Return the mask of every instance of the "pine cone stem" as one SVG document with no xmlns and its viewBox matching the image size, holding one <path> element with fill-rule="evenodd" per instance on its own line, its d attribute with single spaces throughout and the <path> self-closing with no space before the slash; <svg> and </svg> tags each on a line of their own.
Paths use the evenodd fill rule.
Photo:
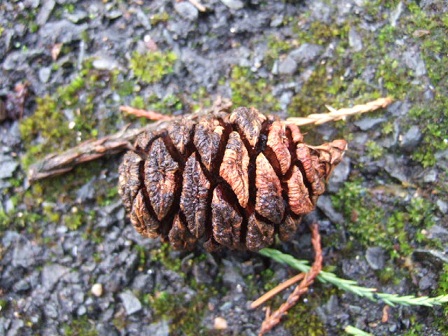
<svg viewBox="0 0 448 336">
<path fill-rule="evenodd" d="M 321 271 L 323 259 L 319 233 L 318 229 L 318 225 L 315 223 L 311 225 L 312 239 L 312 244 L 315 251 L 315 260 L 309 272 L 305 274 L 305 276 L 299 285 L 294 290 L 288 298 L 286 302 L 281 305 L 274 313 L 266 317 L 262 325 L 259 335 L 260 336 L 267 332 L 277 325 L 290 308 L 292 308 L 298 301 L 301 295 L 307 292 L 309 287 Z"/>
</svg>

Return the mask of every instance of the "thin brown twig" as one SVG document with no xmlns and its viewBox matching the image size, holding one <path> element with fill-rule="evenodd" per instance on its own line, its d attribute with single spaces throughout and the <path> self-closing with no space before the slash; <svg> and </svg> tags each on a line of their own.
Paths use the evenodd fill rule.
<svg viewBox="0 0 448 336">
<path fill-rule="evenodd" d="M 278 324 L 283 316 L 287 313 L 288 310 L 294 306 L 302 295 L 307 292 L 309 287 L 321 271 L 323 259 L 320 241 L 320 235 L 318 229 L 318 225 L 315 223 L 311 225 L 312 240 L 312 244 L 315 251 L 315 259 L 310 271 L 306 273 L 304 278 L 298 286 L 294 290 L 288 298 L 286 302 L 281 305 L 274 313 L 266 317 L 262 324 L 259 336 L 261 336 L 265 333 L 270 330 Z"/>
<path fill-rule="evenodd" d="M 148 111 L 135 109 L 131 110 L 124 106 L 127 111 L 137 111 L 144 112 L 140 116 L 153 120 L 159 116 L 163 116 L 159 122 L 136 129 L 127 129 L 118 133 L 96 140 L 90 140 L 82 143 L 62 153 L 53 153 L 32 165 L 29 169 L 28 175 L 30 182 L 62 174 L 71 170 L 77 165 L 83 162 L 91 161 L 107 155 L 113 155 L 125 150 L 135 139 L 140 134 L 148 130 L 159 130 L 166 126 L 166 122 L 175 118 L 168 116 L 162 115 L 154 111 Z M 358 105 L 351 108 L 334 111 L 324 115 L 339 114 L 337 118 L 342 118 L 340 111 L 343 111 L 342 115 L 344 116 L 371 111 L 386 106 L 391 102 L 391 98 L 384 98 L 362 105 Z M 211 108 L 191 115 L 192 118 L 208 113 L 216 113 L 222 111 L 228 112 L 232 105 L 229 100 L 218 97 Z M 297 126 L 316 123 L 317 118 L 319 123 L 338 119 L 334 117 L 323 119 L 314 117 L 317 115 L 311 115 L 310 118 L 299 118 L 308 122 L 297 122 Z M 296 118 L 288 118 L 286 122 L 295 123 Z"/>
<path fill-rule="evenodd" d="M 147 119 L 155 121 L 164 120 L 171 120 L 173 117 L 165 115 L 162 114 L 154 111 L 148 110 L 139 109 L 128 106 L 120 106 L 120 111 L 139 117 L 143 117 Z"/>
<path fill-rule="evenodd" d="M 253 302 L 249 308 L 254 309 L 261 305 L 282 291 L 291 286 L 305 277 L 305 273 L 301 273 L 285 281 L 269 291 Z"/>
<path fill-rule="evenodd" d="M 189 2 L 195 6 L 199 11 L 204 12 L 208 9 L 198 1 L 196 0 L 189 0 Z"/>
<path fill-rule="evenodd" d="M 302 126 L 311 124 L 318 125 L 331 121 L 337 121 L 356 114 L 360 114 L 377 110 L 381 108 L 384 108 L 391 104 L 393 100 L 389 97 L 384 98 L 380 98 L 374 101 L 369 102 L 365 104 L 357 105 L 350 108 L 344 108 L 337 110 L 326 104 L 326 106 L 330 112 L 326 113 L 312 114 L 305 117 L 295 117 L 287 118 L 286 121 L 294 124 L 298 126 Z"/>
<path fill-rule="evenodd" d="M 60 175 L 69 171 L 81 163 L 91 161 L 97 159 L 106 155 L 110 155 L 118 153 L 124 150 L 133 148 L 131 142 L 140 134 L 150 128 L 157 127 L 158 123 L 149 125 L 145 127 L 137 129 L 130 129 L 126 128 L 119 132 L 113 135 L 104 137 L 97 140 L 89 140 L 82 143 L 77 146 L 59 154 L 55 153 L 48 155 L 43 159 L 31 165 L 28 171 L 28 180 L 32 182 L 49 177 Z"/>
</svg>

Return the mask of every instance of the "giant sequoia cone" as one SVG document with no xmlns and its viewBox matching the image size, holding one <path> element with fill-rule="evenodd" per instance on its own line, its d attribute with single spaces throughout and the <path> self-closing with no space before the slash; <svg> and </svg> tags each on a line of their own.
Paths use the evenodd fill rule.
<svg viewBox="0 0 448 336">
<path fill-rule="evenodd" d="M 173 121 L 167 128 L 156 132 L 143 134 L 137 139 L 135 152 L 131 151 L 126 154 L 120 167 L 119 192 L 133 225 L 140 234 L 152 238 L 159 236 L 177 249 L 191 249 L 200 241 L 209 252 L 223 246 L 232 249 L 256 251 L 273 243 L 275 233 L 283 240 L 291 239 L 303 216 L 314 209 L 318 196 L 324 192 L 324 184 L 335 166 L 340 162 L 346 149 L 346 141 L 338 140 L 318 146 L 311 146 L 303 143 L 303 137 L 297 126 L 289 124 L 270 116 L 266 117 L 253 108 L 239 107 L 230 114 L 218 113 L 202 117 L 195 121 L 187 118 Z"/>
</svg>

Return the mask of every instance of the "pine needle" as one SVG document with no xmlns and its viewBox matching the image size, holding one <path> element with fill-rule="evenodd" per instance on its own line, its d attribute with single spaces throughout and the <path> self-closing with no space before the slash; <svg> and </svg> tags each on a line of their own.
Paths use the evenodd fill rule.
<svg viewBox="0 0 448 336">
<path fill-rule="evenodd" d="M 365 332 L 359 329 L 352 326 L 348 326 L 343 330 L 347 333 L 351 335 L 358 336 L 373 336 L 372 334 Z"/>
<path fill-rule="evenodd" d="M 442 295 L 435 297 L 426 297 L 428 296 L 417 297 L 412 295 L 402 296 L 398 296 L 397 294 L 377 293 L 375 288 L 368 288 L 360 286 L 354 281 L 339 278 L 334 274 L 329 272 L 321 271 L 317 278 L 317 279 L 323 283 L 330 283 L 343 290 L 368 299 L 375 302 L 381 301 L 390 306 L 400 305 L 405 306 L 426 306 L 431 307 L 445 303 L 448 303 L 448 295 Z M 310 268 L 307 261 L 296 259 L 290 255 L 286 254 L 274 249 L 266 248 L 259 251 L 261 255 L 268 257 L 280 263 L 286 264 L 302 272 L 308 272 Z"/>
<path fill-rule="evenodd" d="M 327 109 L 331 112 L 325 113 L 311 114 L 306 117 L 293 117 L 286 119 L 287 122 L 300 126 L 311 124 L 318 125 L 331 121 L 340 120 L 352 115 L 364 113 L 374 111 L 378 109 L 387 107 L 393 100 L 389 96 L 384 98 L 380 98 L 374 101 L 366 103 L 367 104 L 356 105 L 350 108 L 344 108 L 337 110 L 330 106 L 326 105 Z"/>
</svg>

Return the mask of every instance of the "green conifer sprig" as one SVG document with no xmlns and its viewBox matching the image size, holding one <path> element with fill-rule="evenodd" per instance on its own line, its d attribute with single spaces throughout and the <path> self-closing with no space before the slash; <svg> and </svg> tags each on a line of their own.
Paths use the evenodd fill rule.
<svg viewBox="0 0 448 336">
<path fill-rule="evenodd" d="M 396 304 L 406 306 L 414 305 L 419 306 L 426 306 L 430 307 L 448 302 L 448 295 L 442 295 L 435 297 L 426 297 L 428 296 L 417 297 L 412 295 L 402 296 L 398 296 L 397 294 L 377 293 L 375 288 L 368 288 L 360 286 L 354 281 L 339 278 L 334 274 L 329 272 L 321 271 L 317 278 L 324 283 L 330 283 L 343 290 L 352 293 L 361 297 L 365 297 L 376 302 L 382 300 L 386 305 L 395 306 Z M 280 263 L 286 264 L 302 272 L 308 272 L 310 268 L 308 261 L 300 260 L 296 259 L 290 255 L 286 254 L 274 249 L 266 248 L 259 251 L 261 255 L 268 257 Z"/>
</svg>

